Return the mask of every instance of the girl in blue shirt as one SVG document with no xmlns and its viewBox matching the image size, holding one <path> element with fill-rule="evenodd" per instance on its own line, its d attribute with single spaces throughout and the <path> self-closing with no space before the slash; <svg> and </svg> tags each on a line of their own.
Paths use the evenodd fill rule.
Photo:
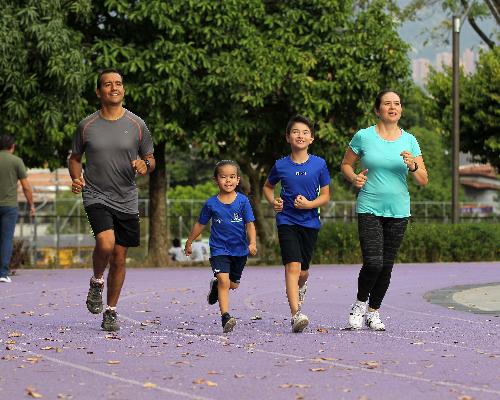
<svg viewBox="0 0 500 400">
<path fill-rule="evenodd" d="M 215 304 L 218 300 L 220 309 L 223 329 L 224 333 L 231 332 L 236 324 L 236 319 L 229 314 L 229 290 L 238 288 L 243 270 L 246 264 L 248 254 L 257 255 L 255 220 L 250 203 L 247 197 L 236 190 L 240 181 L 239 166 L 232 160 L 223 160 L 216 164 L 214 172 L 214 179 L 219 188 L 219 193 L 207 200 L 202 209 L 197 223 L 193 227 L 185 245 L 185 255 L 190 256 L 192 252 L 192 243 L 203 231 L 207 223 L 211 220 L 211 230 L 209 242 L 211 255 L 210 262 L 214 276 L 210 283 L 210 289 L 207 298 L 209 304 Z"/>
<path fill-rule="evenodd" d="M 376 125 L 358 131 L 351 140 L 341 165 L 342 174 L 359 190 L 357 201 L 358 225 L 359 237 L 363 259 L 363 263 L 358 279 L 358 287 L 357 298 L 351 309 L 349 317 L 349 326 L 353 329 L 360 329 L 364 322 L 371 330 L 385 330 L 385 326 L 381 319 L 378 311 L 389 286 L 394 261 L 404 236 L 410 213 L 410 198 L 406 179 L 409 171 L 418 185 L 425 186 L 428 182 L 428 176 L 418 142 L 415 137 L 398 126 L 402 111 L 401 95 L 391 90 L 383 90 L 376 96 L 374 110 L 379 119 Z M 360 160 L 362 168 L 360 173 L 355 173 L 355 165 Z"/>
</svg>

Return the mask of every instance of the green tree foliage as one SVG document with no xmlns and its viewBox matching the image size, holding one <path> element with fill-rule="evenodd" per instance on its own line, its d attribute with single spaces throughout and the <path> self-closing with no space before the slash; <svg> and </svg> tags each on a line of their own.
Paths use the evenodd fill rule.
<svg viewBox="0 0 500 400">
<path fill-rule="evenodd" d="M 487 161 L 500 168 L 500 140 L 498 134 L 500 130 L 500 51 L 497 47 L 492 50 L 481 54 L 475 75 L 465 76 L 462 72 L 460 78 L 461 111 L 460 118 L 460 147 L 462 152 L 470 152 L 480 160 Z M 435 120 L 440 121 L 440 125 L 449 137 L 451 126 L 451 86 L 452 78 L 451 69 L 447 69 L 443 72 L 439 73 L 435 71 L 431 73 L 427 87 L 433 99 L 431 111 Z"/>
<path fill-rule="evenodd" d="M 7 0 L 0 0 L 0 7 L 2 14 L 0 21 L 0 123 L 3 132 L 13 134 L 16 138 L 18 145 L 18 152 L 29 166 L 39 166 L 45 164 L 54 167 L 61 165 L 67 157 L 67 152 L 77 121 L 83 116 L 86 103 L 81 96 L 87 83 L 88 68 L 81 45 L 82 34 L 68 27 L 68 20 L 78 20 L 89 16 L 90 9 L 90 0 L 31 0 L 27 1 Z"/>
</svg>

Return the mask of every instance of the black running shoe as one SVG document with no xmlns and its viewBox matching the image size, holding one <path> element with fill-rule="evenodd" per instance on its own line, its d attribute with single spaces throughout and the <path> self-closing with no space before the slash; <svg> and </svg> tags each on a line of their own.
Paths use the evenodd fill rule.
<svg viewBox="0 0 500 400">
<path fill-rule="evenodd" d="M 231 332 L 236 324 L 236 319 L 233 317 L 228 313 L 224 313 L 221 318 L 222 320 L 223 333 L 227 333 Z"/>
<path fill-rule="evenodd" d="M 101 313 L 103 309 L 102 294 L 104 283 L 102 284 L 96 283 L 91 280 L 87 298 L 86 303 L 88 309 L 91 313 L 96 314 Z"/>
<path fill-rule="evenodd" d="M 116 311 L 110 310 L 109 309 L 104 312 L 103 317 L 103 321 L 101 325 L 102 329 L 106 331 L 110 331 L 111 332 L 120 330 L 120 326 L 118 320 Z"/>
<path fill-rule="evenodd" d="M 207 297 L 208 304 L 212 305 L 218 302 L 218 281 L 216 277 L 214 277 L 210 282 L 210 288 Z"/>
</svg>

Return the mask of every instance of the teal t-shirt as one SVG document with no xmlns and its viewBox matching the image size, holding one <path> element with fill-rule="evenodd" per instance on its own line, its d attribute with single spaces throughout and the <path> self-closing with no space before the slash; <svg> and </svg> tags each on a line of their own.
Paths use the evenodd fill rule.
<svg viewBox="0 0 500 400">
<path fill-rule="evenodd" d="M 410 216 L 410 199 L 407 182 L 408 169 L 400 153 L 405 150 L 410 152 L 414 157 L 422 155 L 419 144 L 413 135 L 401 129 L 401 136 L 393 141 L 384 140 L 375 130 L 374 126 L 359 130 L 354 136 L 348 146 L 359 156 L 363 169 L 368 169 L 367 181 L 358 194 L 357 205 L 357 213 L 370 213 L 377 216 L 401 218 Z"/>
</svg>

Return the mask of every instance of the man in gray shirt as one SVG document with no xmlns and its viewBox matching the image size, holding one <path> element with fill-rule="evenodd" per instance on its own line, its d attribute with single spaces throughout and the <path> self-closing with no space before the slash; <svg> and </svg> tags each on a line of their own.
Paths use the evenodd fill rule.
<svg viewBox="0 0 500 400">
<path fill-rule="evenodd" d="M 102 292 L 104 285 L 104 272 L 109 262 L 110 266 L 107 279 L 107 306 L 103 316 L 102 328 L 107 331 L 119 330 L 116 308 L 125 277 L 125 262 L 128 247 L 139 247 L 140 237 L 138 203 L 138 193 L 135 181 L 136 174 L 145 175 L 155 169 L 153 142 L 145 122 L 122 106 L 125 93 L 122 74 L 115 69 L 105 69 L 98 75 L 96 93 L 102 105 L 100 109 L 80 122 L 73 140 L 72 153 L 69 159 L 69 172 L 73 181 L 72 186 L 73 193 L 82 193 L 84 205 L 96 242 L 93 254 L 93 266 L 94 274 L 91 279 L 86 305 L 91 313 L 97 314 L 103 311 Z M 85 153 L 86 167 L 82 174 L 82 157 Z"/>
</svg>

